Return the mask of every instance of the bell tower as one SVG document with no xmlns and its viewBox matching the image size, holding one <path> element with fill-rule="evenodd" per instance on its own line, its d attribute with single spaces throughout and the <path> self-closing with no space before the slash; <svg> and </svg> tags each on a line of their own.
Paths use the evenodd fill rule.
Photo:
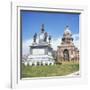
<svg viewBox="0 0 90 90">
<path fill-rule="evenodd" d="M 72 44 L 73 40 L 71 31 L 70 30 L 69 26 L 66 26 L 65 29 L 62 39 L 62 44 Z"/>
<path fill-rule="evenodd" d="M 70 29 L 69 26 L 66 26 L 64 32 L 62 39 L 61 45 L 59 47 L 58 45 L 57 54 L 57 60 L 58 62 L 67 61 L 75 60 L 79 60 L 79 58 L 77 57 L 80 57 L 76 55 L 79 55 L 79 52 L 76 51 L 79 49 L 76 49 L 75 44 L 74 46 L 72 34 Z"/>
</svg>

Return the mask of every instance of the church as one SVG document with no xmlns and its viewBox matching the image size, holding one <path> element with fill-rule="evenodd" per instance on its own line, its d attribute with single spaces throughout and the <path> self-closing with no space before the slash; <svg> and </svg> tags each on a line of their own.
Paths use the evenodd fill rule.
<svg viewBox="0 0 90 90">
<path fill-rule="evenodd" d="M 77 47 L 76 48 L 73 42 L 72 34 L 68 25 L 67 27 L 66 25 L 65 29 L 62 39 L 62 41 L 60 45 L 56 47 L 58 48 L 56 49 L 58 50 L 54 51 L 52 46 L 51 43 L 51 35 L 50 35 L 46 32 L 44 28 L 44 24 L 42 24 L 40 33 L 39 34 L 35 33 L 33 37 L 33 40 L 32 45 L 29 46 L 30 50 L 30 53 L 27 59 L 24 64 L 26 65 L 29 64 L 30 66 L 35 65 L 35 66 L 38 65 L 52 65 L 56 63 L 61 63 L 63 61 L 78 61 L 79 59 L 79 51 Z"/>
<path fill-rule="evenodd" d="M 39 34 L 35 33 L 33 37 L 33 40 L 32 45 L 29 46 L 30 50 L 30 55 L 28 57 L 26 63 L 25 61 L 25 65 L 29 64 L 30 66 L 35 65 L 35 66 L 40 65 L 53 65 L 55 61 L 52 54 L 53 50 L 53 48 L 51 46 L 51 35 L 50 35 L 46 32 L 44 28 L 44 24 L 42 24 L 41 29 Z"/>
<path fill-rule="evenodd" d="M 62 38 L 61 45 L 59 46 L 57 46 L 57 62 L 68 61 L 78 61 L 79 59 L 79 51 L 77 47 L 76 48 L 73 42 L 72 34 L 68 25 L 67 27 L 66 25 L 65 30 Z"/>
</svg>

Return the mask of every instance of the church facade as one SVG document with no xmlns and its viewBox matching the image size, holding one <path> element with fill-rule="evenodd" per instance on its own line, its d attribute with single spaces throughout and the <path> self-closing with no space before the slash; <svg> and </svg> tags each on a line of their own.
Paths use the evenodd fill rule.
<svg viewBox="0 0 90 90">
<path fill-rule="evenodd" d="M 42 24 L 40 33 L 39 34 L 35 33 L 33 37 L 33 43 L 29 46 L 30 50 L 30 53 L 28 57 L 26 63 L 25 61 L 25 65 L 29 64 L 30 66 L 35 65 L 35 66 L 38 65 L 53 65 L 55 61 L 52 54 L 53 50 L 53 48 L 51 46 L 51 35 L 47 35 L 49 34 L 45 31 L 44 26 L 44 24 Z"/>
<path fill-rule="evenodd" d="M 33 37 L 33 41 L 31 45 L 29 46 L 30 50 L 30 54 L 28 55 L 27 59 L 24 63 L 25 65 L 29 65 L 27 64 L 31 65 L 29 66 L 36 65 L 34 66 L 39 65 L 52 65 L 56 63 L 61 63 L 63 61 L 78 61 L 79 59 L 79 49 L 76 47 L 75 46 L 73 42 L 72 34 L 69 28 L 69 26 L 66 26 L 62 39 L 61 43 L 58 47 L 57 45 L 57 50 L 53 50 L 53 47 L 50 46 L 52 46 L 51 43 L 51 35 L 47 35 L 49 34 L 45 31 L 44 26 L 44 24 L 42 24 L 41 30 L 39 34 L 35 33 Z"/>
<path fill-rule="evenodd" d="M 76 61 L 80 60 L 79 59 L 79 51 L 77 47 L 76 48 L 73 42 L 72 34 L 69 28 L 69 26 L 66 26 L 62 39 L 61 44 L 60 46 L 57 46 L 57 62 L 68 61 L 73 61 L 71 60 Z"/>
</svg>

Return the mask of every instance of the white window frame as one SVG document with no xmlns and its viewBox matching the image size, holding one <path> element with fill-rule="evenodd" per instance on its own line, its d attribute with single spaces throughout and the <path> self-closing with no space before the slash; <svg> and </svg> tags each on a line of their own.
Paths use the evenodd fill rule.
<svg viewBox="0 0 90 90">
<path fill-rule="evenodd" d="M 76 85 L 79 84 L 83 84 L 87 83 L 87 54 L 83 53 L 86 51 L 85 48 L 86 47 L 88 47 L 84 44 L 86 43 L 87 36 L 86 36 L 88 32 L 87 31 L 86 17 L 87 15 L 87 8 L 84 6 L 80 6 L 74 5 L 76 6 L 68 5 L 60 5 L 48 4 L 48 2 L 43 4 L 44 3 L 38 4 L 36 4 L 32 2 L 12 2 L 11 5 L 11 32 L 12 30 L 11 34 L 11 38 L 12 38 L 11 42 L 12 46 L 11 53 L 12 53 L 11 58 L 11 69 L 12 67 L 11 71 L 12 75 L 11 76 L 11 87 L 13 88 L 17 88 L 21 87 L 19 88 L 28 87 L 40 87 L 53 86 L 68 85 L 72 84 Z M 26 10 L 38 10 L 45 11 L 62 12 L 81 13 L 80 16 L 80 29 L 79 27 L 80 31 L 80 72 L 81 76 L 80 77 L 72 78 L 74 77 L 69 78 L 59 77 L 41 78 L 34 78 L 26 80 L 26 79 L 24 80 L 20 79 L 20 11 L 21 9 Z M 51 78 L 53 79 L 50 79 Z"/>
</svg>

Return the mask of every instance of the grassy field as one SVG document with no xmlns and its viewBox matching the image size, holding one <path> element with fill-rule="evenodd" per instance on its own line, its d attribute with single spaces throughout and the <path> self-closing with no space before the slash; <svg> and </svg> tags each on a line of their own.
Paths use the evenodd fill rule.
<svg viewBox="0 0 90 90">
<path fill-rule="evenodd" d="M 71 62 L 64 62 L 64 63 L 60 65 L 56 65 L 58 64 L 51 66 L 53 65 L 45 66 L 26 66 L 22 65 L 22 69 L 21 76 L 22 78 L 31 77 L 43 77 L 56 76 L 62 76 L 67 75 L 74 72 L 79 70 L 79 64 L 74 62 L 75 63 Z"/>
</svg>

